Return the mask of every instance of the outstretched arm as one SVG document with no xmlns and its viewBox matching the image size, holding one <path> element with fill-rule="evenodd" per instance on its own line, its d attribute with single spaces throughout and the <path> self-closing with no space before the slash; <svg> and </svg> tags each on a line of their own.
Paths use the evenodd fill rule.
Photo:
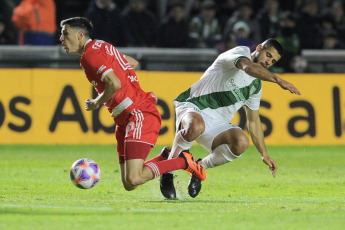
<svg viewBox="0 0 345 230">
<path fill-rule="evenodd" d="M 251 76 L 262 80 L 271 82 L 276 83 L 282 88 L 285 90 L 289 90 L 292 93 L 299 95 L 301 95 L 301 94 L 297 88 L 292 84 L 291 83 L 286 81 L 272 73 L 268 70 L 259 64 L 255 63 L 254 63 L 246 58 L 240 58 L 237 63 L 237 68 L 241 69 Z"/>
<path fill-rule="evenodd" d="M 277 169 L 277 167 L 276 163 L 267 153 L 265 144 L 263 131 L 260 119 L 258 110 L 251 110 L 248 108 L 246 108 L 247 117 L 248 123 L 248 130 L 252 140 L 255 146 L 261 155 L 262 157 L 263 162 L 268 165 L 272 173 L 273 177 L 275 177 Z"/>
</svg>

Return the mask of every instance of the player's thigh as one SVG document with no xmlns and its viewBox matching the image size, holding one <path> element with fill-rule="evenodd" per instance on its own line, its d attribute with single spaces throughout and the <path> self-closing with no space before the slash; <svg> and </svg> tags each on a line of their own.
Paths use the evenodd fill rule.
<svg viewBox="0 0 345 230">
<path fill-rule="evenodd" d="M 222 123 L 218 123 L 211 121 L 213 120 L 207 121 L 206 119 L 206 127 L 205 131 L 201 136 L 196 139 L 197 142 L 209 152 L 212 153 L 214 149 L 218 146 L 220 142 L 216 141 L 214 145 L 214 140 L 220 135 L 224 133 L 231 132 L 234 130 L 238 131 L 243 132 L 241 128 L 233 124 L 224 122 Z"/>
<path fill-rule="evenodd" d="M 200 127 L 204 129 L 205 126 L 203 118 L 200 113 L 194 112 L 187 112 L 183 117 L 181 121 L 181 127 L 182 129 L 195 128 Z"/>
<path fill-rule="evenodd" d="M 204 127 L 205 123 L 200 110 L 196 106 L 191 103 L 176 103 L 175 101 L 176 122 L 176 129 L 178 132 L 181 128 L 186 129 L 190 127 L 195 127 L 200 126 Z"/>
<path fill-rule="evenodd" d="M 231 149 L 233 148 L 243 153 L 242 149 L 247 149 L 249 142 L 249 140 L 245 133 L 244 133 L 242 129 L 238 128 L 232 128 L 219 133 L 214 139 L 212 145 L 212 149 L 214 149 L 223 144 L 228 144 Z"/>
<path fill-rule="evenodd" d="M 116 128 L 115 132 L 115 136 L 117 141 L 117 150 L 119 162 L 119 164 L 123 164 L 125 161 L 125 141 L 124 143 L 125 137 L 125 130 L 124 128 L 117 125 Z"/>
</svg>

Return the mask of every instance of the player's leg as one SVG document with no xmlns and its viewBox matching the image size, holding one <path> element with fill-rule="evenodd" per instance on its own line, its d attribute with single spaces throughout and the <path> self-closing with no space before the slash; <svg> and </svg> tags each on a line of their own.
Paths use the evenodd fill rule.
<svg viewBox="0 0 345 230">
<path fill-rule="evenodd" d="M 167 160 L 171 152 L 171 148 L 169 146 L 165 146 L 161 151 L 161 153 L 155 157 L 149 160 L 144 162 L 144 164 L 147 164 L 153 162 L 158 162 L 163 160 Z"/>
<path fill-rule="evenodd" d="M 128 191 L 134 190 L 137 186 L 133 186 L 126 181 L 126 176 L 125 157 L 125 142 L 124 144 L 125 129 L 119 126 L 116 126 L 115 134 L 117 142 L 117 150 L 120 168 L 121 178 L 123 185 L 124 189 Z"/>
<path fill-rule="evenodd" d="M 137 188 L 137 185 L 134 185 L 134 186 L 127 182 L 126 175 L 126 167 L 125 163 L 124 163 L 120 164 L 121 179 L 124 187 L 126 191 L 131 191 Z"/>
<path fill-rule="evenodd" d="M 207 129 L 207 130 L 201 137 L 197 139 L 198 143 L 211 153 L 208 156 L 201 160 L 200 161 L 205 168 L 210 168 L 218 166 L 234 160 L 240 156 L 249 146 L 249 139 L 242 130 L 238 127 L 232 124 L 222 124 L 218 125 L 212 125 L 212 127 Z M 201 180 L 194 176 L 192 176 L 189 183 L 188 188 L 189 195 L 194 198 L 198 195 L 201 189 Z"/>
<path fill-rule="evenodd" d="M 144 165 L 144 161 L 150 151 L 151 147 L 149 144 L 141 142 L 130 142 L 125 142 L 125 151 L 126 155 L 125 168 L 124 166 L 126 176 L 125 181 L 132 186 L 143 184 L 148 181 L 155 178 L 160 176 L 162 174 L 173 170 L 184 169 L 191 172 L 203 181 L 206 177 L 206 173 L 200 163 L 196 163 L 196 162 L 190 153 L 185 152 L 181 152 L 177 157 L 169 160 L 165 160 L 156 162 L 150 162 Z"/>
<path fill-rule="evenodd" d="M 171 158 L 176 157 L 181 151 L 185 150 L 189 150 L 192 146 L 196 138 L 200 136 L 204 132 L 205 128 L 204 120 L 199 112 L 193 112 L 194 110 L 186 108 L 184 112 L 177 112 L 177 125 L 176 125 L 179 130 L 176 134 L 174 140 L 170 156 L 168 157 Z M 160 189 L 163 196 L 168 199 L 176 199 L 176 191 L 174 186 L 173 175 L 173 171 L 161 175 L 160 180 Z"/>
<path fill-rule="evenodd" d="M 180 127 L 179 131 L 176 133 L 173 144 L 171 152 L 170 158 L 175 157 L 183 150 L 189 150 L 193 144 L 195 140 L 196 139 L 204 132 L 205 128 L 205 124 L 203 118 L 200 113 L 196 112 L 186 112 L 188 113 L 184 114 L 179 125 Z"/>
<path fill-rule="evenodd" d="M 160 116 L 158 111 L 153 104 L 150 109 L 149 105 L 142 108 L 142 110 L 137 110 L 133 111 L 133 116 L 130 117 L 126 130 L 124 152 L 125 150 L 125 157 L 126 165 L 125 163 L 126 180 L 130 185 L 135 186 L 146 182 L 157 177 L 166 172 L 181 169 L 189 170 L 195 166 L 194 174 L 199 175 L 200 179 L 207 176 L 203 168 L 200 163 L 196 163 L 189 153 L 184 153 L 173 159 L 160 161 L 148 161 L 146 165 L 144 162 L 154 144 L 155 144 L 159 134 L 160 126 Z"/>
<path fill-rule="evenodd" d="M 202 160 L 202 164 L 207 168 L 215 167 L 226 163 L 232 161 L 238 157 L 248 148 L 249 144 L 249 139 L 243 131 L 242 129 L 236 128 L 231 128 L 217 135 L 214 139 L 212 144 L 212 148 L 213 152 Z"/>
</svg>

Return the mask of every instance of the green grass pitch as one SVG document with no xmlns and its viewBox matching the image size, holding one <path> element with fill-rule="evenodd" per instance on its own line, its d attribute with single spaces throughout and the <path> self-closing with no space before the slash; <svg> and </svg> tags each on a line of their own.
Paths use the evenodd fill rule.
<svg viewBox="0 0 345 230">
<path fill-rule="evenodd" d="M 235 161 L 219 167 L 207 170 L 208 176 L 198 197 L 192 198 L 188 196 L 187 187 L 189 178 L 186 172 L 181 170 L 177 172 L 175 181 L 179 200 L 165 200 L 160 193 L 158 179 L 148 182 L 132 192 L 127 192 L 122 188 L 115 146 L 60 146 L 2 145 L 0 149 L 0 229 L 6 230 L 73 229 L 151 229 L 264 229 L 345 229 L 345 146 L 268 147 L 268 151 L 278 164 L 277 178 L 272 177 L 267 166 L 263 164 L 255 148 L 251 146 L 243 156 Z M 102 172 L 100 183 L 92 189 L 82 190 L 74 186 L 69 179 L 69 168 L 74 161 L 87 156 L 99 163 Z M 201 147 L 195 146 L 191 150 L 196 158 L 206 156 L 206 152 Z M 163 146 L 156 146 L 151 153 L 149 159 L 158 154 Z"/>
</svg>

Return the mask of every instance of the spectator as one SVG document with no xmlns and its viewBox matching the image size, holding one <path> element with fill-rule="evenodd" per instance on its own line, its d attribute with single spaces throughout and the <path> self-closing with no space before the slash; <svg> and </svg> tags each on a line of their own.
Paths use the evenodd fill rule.
<svg viewBox="0 0 345 230">
<path fill-rule="evenodd" d="M 339 39 L 344 40 L 345 40 L 345 22 L 344 7 L 343 2 L 338 0 L 334 0 L 331 4 L 331 11 L 334 16 L 336 26 L 336 30 L 338 34 Z"/>
<path fill-rule="evenodd" d="M 295 12 L 300 11 L 302 4 L 304 0 L 290 0 L 288 1 L 284 0 L 280 0 L 280 6 L 283 11 Z"/>
<path fill-rule="evenodd" d="M 319 22 L 318 16 L 319 10 L 319 6 L 317 0 L 305 0 L 301 10 L 299 19 L 297 22 L 297 28 L 299 39 L 300 37 L 301 47 L 304 49 L 318 49 L 322 47 L 322 34 Z"/>
<path fill-rule="evenodd" d="M 338 35 L 337 35 L 336 31 L 332 31 L 327 34 L 324 35 L 323 44 L 323 49 L 345 49 L 345 44 L 338 39 Z"/>
<path fill-rule="evenodd" d="M 188 19 L 194 18 L 196 16 L 200 14 L 201 10 L 202 0 L 189 0 L 191 1 L 186 1 L 186 9 L 187 15 L 186 15 Z"/>
<path fill-rule="evenodd" d="M 10 30 L 8 30 L 6 21 L 4 16 L 0 14 L 0 45 L 4 45 L 13 44 L 15 43 L 15 36 L 13 34 Z"/>
<path fill-rule="evenodd" d="M 210 0 L 207 0 L 202 3 L 202 8 L 201 13 L 197 16 L 193 17 L 190 23 L 189 34 L 195 44 L 196 48 L 213 48 L 216 44 L 220 42 L 222 37 L 221 34 L 221 29 L 220 24 L 217 18 L 215 17 L 216 13 L 216 6 L 214 2 Z"/>
<path fill-rule="evenodd" d="M 144 0 L 131 0 L 129 3 L 129 7 L 124 11 L 123 18 L 124 22 L 128 28 L 131 42 L 133 46 L 138 47 L 153 47 L 157 46 L 158 30 L 159 25 L 156 18 L 153 13 L 146 8 Z"/>
<path fill-rule="evenodd" d="M 264 3 L 264 8 L 258 12 L 257 17 L 260 27 L 260 34 L 262 38 L 276 37 L 278 32 L 279 26 L 279 21 L 281 14 L 281 12 L 279 6 L 279 1 L 277 0 L 265 0 Z"/>
<path fill-rule="evenodd" d="M 243 21 L 247 23 L 250 29 L 251 33 L 249 37 L 252 40 L 256 43 L 259 43 L 261 40 L 260 32 L 260 28 L 258 23 L 257 20 L 252 18 L 253 14 L 252 2 L 248 1 L 242 1 L 238 4 L 237 8 L 232 17 L 227 20 L 224 30 L 223 35 L 224 39 L 225 38 L 230 35 L 233 31 L 233 27 L 237 21 Z"/>
<path fill-rule="evenodd" d="M 53 0 L 23 0 L 13 11 L 12 22 L 16 25 L 19 30 L 19 45 L 54 45 L 54 36 L 56 31 L 55 8 L 55 4 Z"/>
<path fill-rule="evenodd" d="M 229 37 L 225 38 L 226 39 L 222 42 L 217 44 L 215 47 L 219 54 L 220 54 L 231 49 L 237 47 L 235 46 L 239 46 L 238 45 L 237 39 L 235 35 L 230 35 Z"/>
<path fill-rule="evenodd" d="M 237 42 L 239 46 L 245 46 L 249 47 L 252 52 L 255 50 L 257 44 L 249 38 L 250 33 L 250 29 L 246 22 L 242 21 L 237 21 L 239 22 L 236 22 L 233 28 L 233 32 L 236 38 Z"/>
<path fill-rule="evenodd" d="M 232 16 L 236 9 L 237 5 L 237 0 L 227 0 L 223 1 L 219 1 L 221 2 L 218 11 L 217 15 L 220 21 L 222 28 L 226 27 L 225 26 L 226 21 Z"/>
<path fill-rule="evenodd" d="M 343 2 L 339 0 L 334 0 L 331 4 L 331 10 L 333 14 L 335 19 L 335 23 L 338 25 L 336 26 L 345 27 L 345 22 L 344 7 Z"/>
<path fill-rule="evenodd" d="M 277 37 L 276 37 L 279 42 L 281 43 L 284 48 L 284 54 L 281 59 L 277 64 L 277 67 L 281 68 L 282 70 L 273 72 L 294 72 L 291 65 L 290 64 L 294 57 L 300 54 L 300 41 L 296 31 L 297 16 L 292 13 L 287 11 L 283 13 L 279 22 L 279 33 Z"/>
<path fill-rule="evenodd" d="M 331 11 L 327 10 L 324 10 L 319 16 L 319 18 L 321 29 L 323 35 L 327 34 L 336 30 L 336 28 L 334 16 Z"/>
<path fill-rule="evenodd" d="M 91 20 L 94 26 L 93 37 L 97 37 L 97 38 L 108 42 L 118 47 L 125 47 L 130 40 L 128 31 L 120 15 L 120 11 L 117 7 L 113 0 L 94 0 L 96 1 L 91 1 L 88 9 L 85 15 L 89 20 Z"/>
<path fill-rule="evenodd" d="M 181 2 L 174 2 L 171 6 L 168 18 L 164 20 L 160 27 L 159 36 L 159 47 L 188 47 L 189 45 L 188 24 L 184 17 L 184 4 Z"/>
</svg>

